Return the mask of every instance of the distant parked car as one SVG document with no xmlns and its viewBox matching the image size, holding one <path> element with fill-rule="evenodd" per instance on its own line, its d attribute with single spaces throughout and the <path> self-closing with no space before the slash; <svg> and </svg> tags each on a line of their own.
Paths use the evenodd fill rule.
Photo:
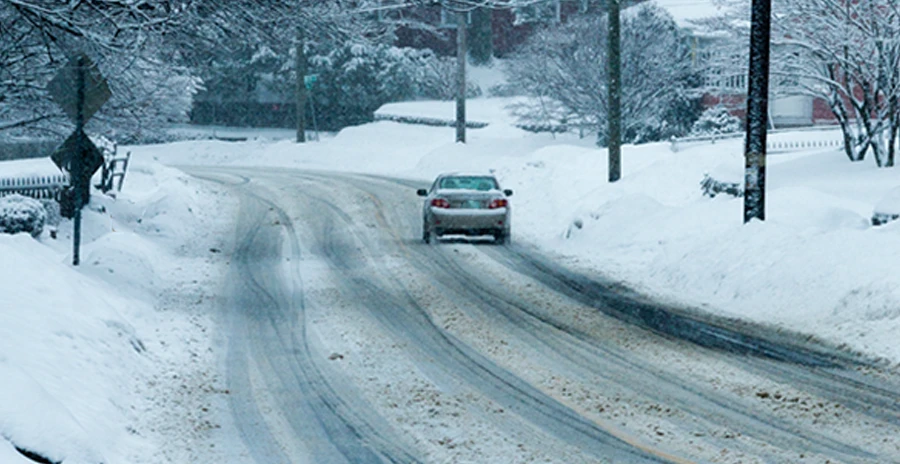
<svg viewBox="0 0 900 464">
<path fill-rule="evenodd" d="M 423 242 L 430 243 L 433 237 L 437 238 L 445 235 L 492 236 L 497 243 L 505 244 L 510 241 L 510 224 L 511 210 L 508 197 L 513 194 L 512 190 L 501 188 L 496 178 L 492 175 L 449 173 L 439 175 L 429 189 L 419 189 L 416 194 L 425 197 L 423 208 Z"/>
</svg>

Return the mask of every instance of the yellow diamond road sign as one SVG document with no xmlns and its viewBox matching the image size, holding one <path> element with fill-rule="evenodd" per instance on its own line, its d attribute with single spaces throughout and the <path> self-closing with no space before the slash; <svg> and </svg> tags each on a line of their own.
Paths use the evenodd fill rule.
<svg viewBox="0 0 900 464">
<path fill-rule="evenodd" d="M 82 112 L 83 123 L 93 116 L 96 112 L 111 96 L 111 92 L 105 79 L 100 73 L 96 66 L 87 55 L 82 54 L 72 57 L 69 61 L 55 76 L 48 85 L 48 91 L 54 100 L 73 121 L 77 122 L 78 113 L 79 73 L 83 75 L 84 91 L 84 98 Z"/>
</svg>

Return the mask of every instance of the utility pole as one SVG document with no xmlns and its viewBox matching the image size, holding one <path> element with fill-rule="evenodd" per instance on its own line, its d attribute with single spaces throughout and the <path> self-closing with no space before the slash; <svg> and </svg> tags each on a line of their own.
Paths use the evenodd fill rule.
<svg viewBox="0 0 900 464">
<path fill-rule="evenodd" d="M 307 97 L 307 89 L 304 81 L 307 70 L 306 58 L 304 46 L 304 36 L 302 28 L 298 26 L 297 31 L 295 48 L 296 96 L 296 143 L 302 143 L 306 142 L 305 130 L 306 126 L 305 110 Z"/>
<path fill-rule="evenodd" d="M 456 119 L 456 143 L 466 143 L 466 57 L 467 53 L 466 34 L 466 11 L 459 11 L 456 13 L 457 19 L 457 59 L 458 63 L 457 74 Z"/>
<path fill-rule="evenodd" d="M 620 15 L 619 0 L 609 0 L 608 5 L 608 40 L 607 60 L 608 82 L 608 182 L 615 182 L 621 178 L 621 57 L 620 28 Z"/>
<path fill-rule="evenodd" d="M 752 0 L 750 47 L 745 149 L 744 224 L 754 219 L 765 220 L 765 190 L 766 146 L 768 119 L 768 95 L 771 7 L 771 0 Z"/>
</svg>

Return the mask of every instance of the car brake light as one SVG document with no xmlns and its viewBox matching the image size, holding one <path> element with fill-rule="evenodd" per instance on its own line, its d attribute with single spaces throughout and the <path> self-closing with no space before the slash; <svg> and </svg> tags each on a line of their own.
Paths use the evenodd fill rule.
<svg viewBox="0 0 900 464">
<path fill-rule="evenodd" d="M 489 205 L 489 209 L 505 208 L 508 207 L 508 199 L 504 199 L 500 198 L 502 199 L 493 199 Z"/>
<path fill-rule="evenodd" d="M 436 198 L 431 200 L 431 206 L 439 208 L 449 208 L 450 206 L 449 201 L 445 199 L 441 198 Z"/>
</svg>

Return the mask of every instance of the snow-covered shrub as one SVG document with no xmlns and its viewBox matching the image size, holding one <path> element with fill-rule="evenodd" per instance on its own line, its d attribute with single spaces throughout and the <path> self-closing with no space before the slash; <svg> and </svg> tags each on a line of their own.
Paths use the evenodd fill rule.
<svg viewBox="0 0 900 464">
<path fill-rule="evenodd" d="M 704 195 L 713 198 L 719 194 L 723 193 L 735 197 L 743 197 L 743 187 L 738 183 L 722 181 L 716 179 L 707 174 L 705 174 L 703 179 L 700 184 Z"/>
<path fill-rule="evenodd" d="M 704 136 L 738 132 L 742 130 L 741 120 L 732 114 L 723 106 L 719 105 L 708 109 L 702 113 L 700 117 L 693 125 L 691 131 L 691 135 L 696 136 Z"/>
<path fill-rule="evenodd" d="M 34 237 L 40 236 L 43 232 L 44 225 L 46 220 L 46 212 L 44 207 L 40 201 L 17 194 L 14 194 L 0 198 L 0 233 L 13 234 L 24 232 L 28 232 Z"/>
</svg>

